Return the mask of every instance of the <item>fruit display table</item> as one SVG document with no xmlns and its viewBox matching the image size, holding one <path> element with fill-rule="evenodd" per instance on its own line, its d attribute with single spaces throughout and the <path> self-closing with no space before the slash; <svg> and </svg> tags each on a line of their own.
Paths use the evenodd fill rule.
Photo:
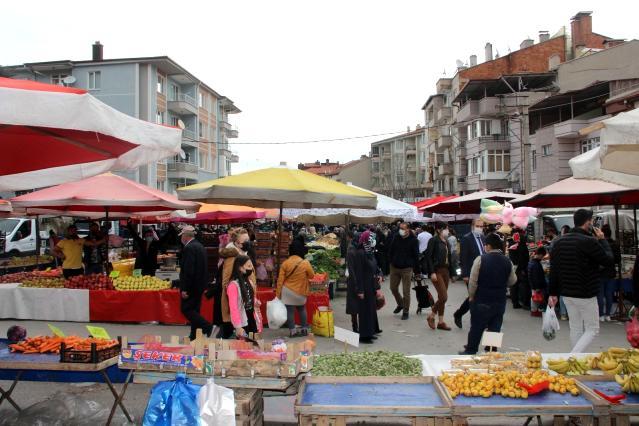
<svg viewBox="0 0 639 426">
<path fill-rule="evenodd" d="M 0 284 L 0 314 L 2 318 L 28 319 L 37 320 L 60 321 L 88 322 L 90 318 L 89 313 L 89 290 L 57 288 L 33 288 L 21 287 L 17 284 Z"/>
<path fill-rule="evenodd" d="M 328 290 L 320 293 L 311 293 L 307 298 L 306 307 L 308 323 L 311 323 L 313 315 L 319 306 L 330 306 L 330 301 L 328 293 Z M 258 287 L 257 296 L 261 303 L 260 309 L 261 311 L 264 324 L 267 324 L 266 308 L 267 302 L 275 298 L 275 288 L 270 288 Z M 296 321 L 299 325 L 299 319 L 296 311 Z"/>
<path fill-rule="evenodd" d="M 89 315 L 90 321 L 97 322 L 157 322 L 165 324 L 186 324 L 187 322 L 180 310 L 180 295 L 178 290 L 142 291 L 112 291 L 96 290 L 90 292 L 89 303 Z M 208 321 L 212 321 L 213 311 L 213 301 L 203 297 L 201 313 Z"/>
</svg>

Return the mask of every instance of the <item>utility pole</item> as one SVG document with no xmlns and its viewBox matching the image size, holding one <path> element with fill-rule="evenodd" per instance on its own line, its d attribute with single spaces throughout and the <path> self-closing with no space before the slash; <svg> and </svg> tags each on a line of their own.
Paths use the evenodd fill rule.
<svg viewBox="0 0 639 426">
<path fill-rule="evenodd" d="M 529 124 L 528 97 L 525 104 L 522 108 L 521 125 L 521 135 L 522 147 L 521 152 L 523 157 L 521 162 L 522 164 L 522 174 L 521 178 L 522 182 L 522 188 L 526 194 L 530 193 L 532 190 L 532 174 L 530 153 L 531 155 L 529 136 Z"/>
</svg>

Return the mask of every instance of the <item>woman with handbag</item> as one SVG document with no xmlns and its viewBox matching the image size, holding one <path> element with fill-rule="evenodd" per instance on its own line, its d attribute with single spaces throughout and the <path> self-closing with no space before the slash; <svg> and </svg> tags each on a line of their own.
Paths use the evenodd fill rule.
<svg viewBox="0 0 639 426">
<path fill-rule="evenodd" d="M 426 269 L 437 292 L 437 300 L 432 307 L 432 311 L 427 318 L 427 323 L 430 328 L 440 330 L 449 331 L 452 329 L 444 322 L 444 310 L 448 295 L 448 288 L 450 277 L 450 248 L 447 240 L 449 236 L 448 224 L 438 221 L 435 225 L 435 235 L 429 240 L 425 256 Z M 438 316 L 438 322 L 435 326 L 435 317 Z"/>
<path fill-rule="evenodd" d="M 279 272 L 276 293 L 276 297 L 280 299 L 286 306 L 287 312 L 287 323 L 291 338 L 300 335 L 304 336 L 308 335 L 308 326 L 306 310 L 306 299 L 310 290 L 309 280 L 314 277 L 315 273 L 309 261 L 305 260 L 303 252 L 298 245 L 291 245 L 289 249 L 289 258 L 282 263 Z M 296 332 L 295 317 L 295 313 L 296 309 L 299 315 L 301 324 L 300 332 Z"/>
</svg>

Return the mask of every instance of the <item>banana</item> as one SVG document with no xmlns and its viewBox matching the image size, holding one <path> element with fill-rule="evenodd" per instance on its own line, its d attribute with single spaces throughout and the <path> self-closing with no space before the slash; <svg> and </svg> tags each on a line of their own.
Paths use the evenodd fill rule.
<svg viewBox="0 0 639 426">
<path fill-rule="evenodd" d="M 619 365 L 619 363 L 615 361 L 611 360 L 607 360 L 603 361 L 599 361 L 599 368 L 602 370 L 606 371 L 610 371 L 616 369 Z"/>
<path fill-rule="evenodd" d="M 615 380 L 618 384 L 623 386 L 627 380 L 627 377 L 621 376 L 617 374 L 616 376 L 615 374 Z"/>
</svg>

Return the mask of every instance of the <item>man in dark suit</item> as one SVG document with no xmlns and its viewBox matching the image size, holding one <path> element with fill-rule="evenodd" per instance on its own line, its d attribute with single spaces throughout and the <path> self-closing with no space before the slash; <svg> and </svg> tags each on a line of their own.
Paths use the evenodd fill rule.
<svg viewBox="0 0 639 426">
<path fill-rule="evenodd" d="M 475 219 L 472 223 L 471 233 L 465 234 L 460 243 L 461 247 L 460 260 L 461 264 L 462 278 L 468 288 L 469 279 L 472 266 L 475 259 L 485 253 L 485 240 L 484 233 L 485 223 L 480 219 Z M 458 328 L 462 329 L 462 318 L 470 309 L 469 300 L 467 297 L 454 315 L 454 322 Z"/>
<path fill-rule="evenodd" d="M 202 329 L 203 333 L 210 337 L 212 330 L 212 325 L 200 315 L 200 310 L 203 291 L 209 286 L 209 280 L 207 268 L 207 258 L 205 249 L 199 241 L 195 240 L 195 228 L 191 226 L 185 226 L 180 233 L 181 240 L 183 247 L 180 263 L 180 280 L 181 302 L 181 311 L 191 324 L 191 329 L 189 338 L 192 340 L 196 338 L 196 329 Z"/>
</svg>

